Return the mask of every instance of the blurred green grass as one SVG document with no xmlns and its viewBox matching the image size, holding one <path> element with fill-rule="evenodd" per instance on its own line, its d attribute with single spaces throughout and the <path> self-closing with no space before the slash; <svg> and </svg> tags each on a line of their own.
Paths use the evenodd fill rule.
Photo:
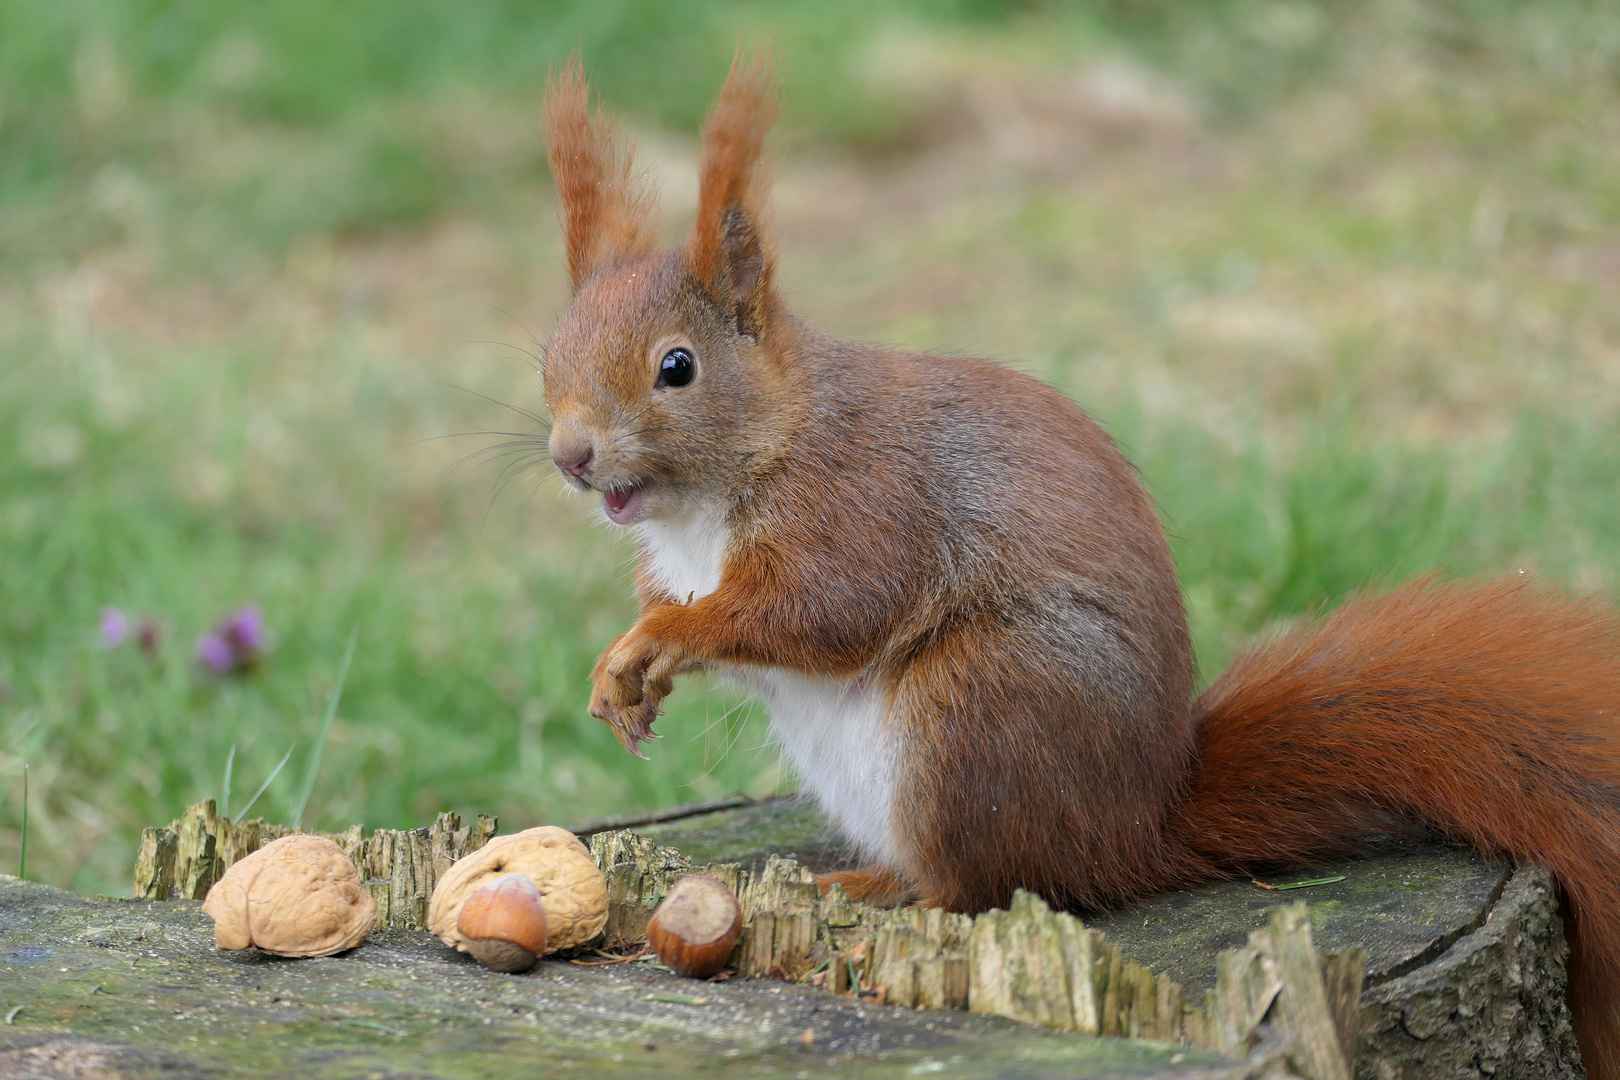
<svg viewBox="0 0 1620 1080">
<path fill-rule="evenodd" d="M 219 791 L 231 746 L 240 803 L 294 745 L 293 760 L 254 811 L 285 816 L 351 627 L 361 627 L 307 819 L 320 826 L 420 824 L 441 808 L 563 822 L 748 789 L 790 787 L 758 712 L 720 688 L 685 685 L 647 765 L 626 757 L 583 711 L 595 654 L 630 621 L 627 549 L 524 462 L 536 404 L 529 330 L 541 337 L 566 300 L 535 117 L 545 70 L 575 45 L 676 194 L 739 29 L 774 35 L 786 78 L 780 225 L 788 293 L 814 319 L 845 335 L 997 356 L 1055 382 L 1102 418 L 1141 465 L 1183 573 L 1205 676 L 1255 633 L 1368 583 L 1446 567 L 1458 574 L 1531 568 L 1586 589 L 1620 584 L 1620 17 L 1600 3 L 0 3 L 0 869 L 16 858 L 23 761 L 31 762 L 31 873 L 78 889 L 121 891 L 141 826 Z M 220 613 L 256 601 L 276 646 L 242 679 L 214 679 L 190 657 Z M 162 630 L 157 656 L 97 643 L 106 604 L 154 617 Z M 1028 145 L 1002 145 L 987 115 L 1035 125 Z"/>
<path fill-rule="evenodd" d="M 725 71 L 740 32 L 777 43 L 796 71 L 787 100 L 790 119 L 837 138 L 872 141 L 891 136 L 906 118 L 873 107 L 864 72 L 869 44 L 887 30 L 916 21 L 972 26 L 1003 24 L 1019 6 L 990 0 L 835 0 L 810 6 L 722 0 L 675 5 L 648 0 L 607 0 L 593 4 L 489 0 L 463 5 L 367 0 L 346 4 L 283 0 L 241 8 L 195 0 L 173 3 L 91 0 L 45 5 L 9 0 L 0 7 L 0 205 L 15 215 L 28 207 L 51 222 L 51 246 L 62 246 L 62 216 L 106 165 L 163 177 L 163 198 L 189 201 L 188 212 L 218 216 L 201 231 L 216 244 L 252 243 L 275 251 L 303 232 L 388 228 L 416 222 L 449 205 L 477 207 L 506 194 L 471 165 L 444 118 L 445 107 L 496 94 L 538 103 L 547 71 L 575 48 L 591 58 L 591 75 L 610 101 L 650 121 L 695 128 Z M 203 153 L 174 157 L 179 128 L 205 140 L 253 132 L 274 160 L 218 171 Z M 501 133 L 513 146 L 505 166 L 537 183 L 543 177 L 542 152 L 530 118 Z M 86 230 L 79 243 L 95 244 L 103 235 Z"/>
</svg>

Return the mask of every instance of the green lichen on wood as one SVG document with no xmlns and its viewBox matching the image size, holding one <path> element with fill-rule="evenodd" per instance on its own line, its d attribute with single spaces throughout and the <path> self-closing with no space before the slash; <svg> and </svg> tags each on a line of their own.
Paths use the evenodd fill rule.
<svg viewBox="0 0 1620 1080">
<path fill-rule="evenodd" d="M 1250 932 L 1264 925 L 1270 910 L 1285 899 L 1305 899 L 1310 905 L 1313 934 L 1320 948 L 1331 952 L 1359 946 L 1367 949 L 1369 985 L 1409 968 L 1482 919 L 1514 870 L 1510 864 L 1439 843 L 1400 841 L 1376 843 L 1363 857 L 1332 859 L 1274 876 L 1273 884 L 1343 874 L 1346 880 L 1281 895 L 1242 879 L 1164 895 L 1112 912 L 1087 915 L 1086 925 L 1100 930 L 1137 962 L 1178 982 L 1198 999 L 1215 984 L 1213 958 L 1220 950 L 1241 947 Z M 635 829 L 658 845 L 677 848 L 696 862 L 740 863 L 758 873 L 771 855 L 795 855 L 799 863 L 817 871 L 852 865 L 849 848 L 812 803 L 783 798 L 688 816 L 672 811 L 670 820 Z"/>
<path fill-rule="evenodd" d="M 421 931 L 380 929 L 361 947 L 337 957 L 293 961 L 215 950 L 210 922 L 195 901 L 150 902 L 81 897 L 0 876 L 0 1014 L 21 1003 L 12 1027 L 0 1026 L 0 1075 L 35 1075 L 22 1067 L 48 1053 L 97 1064 L 102 1076 L 311 1077 L 321 1080 L 366 1076 L 501 1080 L 547 1075 L 569 1077 L 798 1075 L 845 1077 L 939 1076 L 948 1078 L 1184 1076 L 1203 1079 L 1295 1076 L 1274 1047 L 1247 1063 L 1155 1043 L 1092 1039 L 965 1013 L 879 1007 L 776 981 L 736 978 L 724 983 L 692 983 L 642 963 L 587 967 L 551 958 L 519 977 L 490 972 Z"/>
<path fill-rule="evenodd" d="M 1367 964 L 1359 1031 L 1358 1077 L 1371 1080 L 1385 1067 L 1400 1075 L 1450 1070 L 1506 1078 L 1579 1077 L 1580 1066 L 1563 1000 L 1565 949 L 1555 887 L 1545 870 L 1493 860 L 1431 839 L 1379 841 L 1360 856 L 1332 859 L 1265 877 L 1272 884 L 1343 875 L 1345 880 L 1288 893 L 1270 892 L 1246 880 L 1225 882 L 1153 898 L 1134 906 L 1086 918 L 1086 926 L 1101 931 L 1131 959 L 1181 985 L 1186 996 L 1201 1003 L 1215 982 L 1215 955 L 1242 946 L 1281 899 L 1308 899 L 1314 941 L 1330 955 L 1355 947 L 1366 948 Z M 750 806 L 671 820 L 656 826 L 658 843 L 686 849 L 688 834 L 700 839 L 709 853 L 738 858 L 758 848 L 742 821 L 759 824 L 759 808 Z M 816 811 L 805 803 L 767 803 L 767 825 L 778 821 L 805 862 L 819 869 L 847 865 L 846 850 Z"/>
<path fill-rule="evenodd" d="M 1284 893 L 1270 892 L 1243 878 L 1164 895 L 1086 920 L 1144 965 L 1167 974 L 1196 995 L 1214 986 L 1214 971 L 1209 959 L 1223 949 L 1242 947 L 1249 933 L 1263 925 L 1270 910 L 1283 900 L 1305 900 L 1310 906 L 1314 939 L 1325 952 L 1360 947 L 1367 950 L 1369 985 L 1408 969 L 1484 918 L 1515 868 L 1510 864 L 1439 843 L 1385 842 L 1361 856 L 1333 859 L 1264 878 L 1270 884 L 1344 874 L 1343 881 Z"/>
<path fill-rule="evenodd" d="M 739 975 L 797 981 L 886 1004 L 992 1014 L 1061 1030 L 1113 1037 L 1146 1038 L 1229 1053 L 1245 1050 L 1255 1029 L 1269 1021 L 1299 1045 L 1304 1074 L 1318 1080 L 1348 1080 L 1349 1071 L 1332 1018 L 1353 1012 L 1360 990 L 1359 979 L 1323 980 L 1327 965 L 1313 948 L 1304 903 L 1289 906 L 1239 954 L 1223 954 L 1221 982 L 1205 1003 L 1185 1002 L 1179 984 L 1127 959 L 1105 937 L 1068 913 L 1054 912 L 1038 897 L 1019 890 L 1009 910 L 993 910 L 974 918 L 933 909 L 874 909 L 852 902 L 839 888 L 822 896 L 810 871 L 792 859 L 770 857 L 757 878 L 732 863 L 695 867 L 682 853 L 627 830 L 596 833 L 590 847 L 609 885 L 608 938 L 628 943 L 643 940 L 652 912 L 672 884 L 686 873 L 703 872 L 721 879 L 738 894 L 744 924 L 731 960 Z M 1355 961 L 1337 960 L 1332 970 L 1342 976 Z"/>
<path fill-rule="evenodd" d="M 876 1004 L 982 1012 L 1087 1034 L 1146 1038 L 1233 1053 L 1266 1017 L 1275 992 L 1257 1009 L 1243 997 L 1257 992 L 1245 984 L 1219 989 L 1204 1009 L 1184 999 L 1178 984 L 1126 959 L 1102 935 L 1026 893 L 1018 893 L 1011 908 L 974 918 L 926 909 L 882 910 L 854 903 L 839 888 L 824 898 L 809 869 L 794 859 L 770 855 L 757 876 L 738 863 L 695 864 L 682 852 L 625 829 L 593 834 L 589 848 L 608 882 L 609 910 L 605 944 L 644 942 L 651 913 L 677 879 L 693 871 L 713 875 L 737 893 L 744 921 L 731 961 L 739 975 L 802 982 Z M 329 836 L 347 852 L 378 905 L 378 925 L 423 929 L 433 885 L 456 858 L 483 845 L 494 832 L 495 819 L 483 816 L 466 830 L 455 815 L 442 813 L 431 828 L 376 831 L 368 837 L 358 825 Z M 203 800 L 165 829 L 146 830 L 136 869 L 137 896 L 201 898 L 231 863 L 289 830 L 257 820 L 237 825 L 218 815 L 212 800 Z M 1314 981 L 1302 994 L 1314 1000 L 1324 997 L 1320 962 L 1300 976 Z M 1277 1022 L 1293 1036 L 1304 1021 L 1284 1009 Z M 1220 1001 L 1222 993 L 1245 1001 L 1241 1010 Z M 1231 1017 L 1241 1012 L 1248 1026 L 1235 1030 Z M 1306 1073 L 1316 1077 L 1323 1066 L 1314 1058 Z M 1339 1073 L 1324 1073 L 1319 1080 L 1343 1080 Z M 1239 980 L 1252 974 L 1233 966 Z M 1256 969 L 1256 981 L 1274 977 Z"/>
<path fill-rule="evenodd" d="M 1565 948 L 1555 886 L 1544 869 L 1509 865 L 1437 841 L 1378 842 L 1360 857 L 1326 860 L 1267 878 L 1274 884 L 1343 874 L 1345 880 L 1281 895 L 1243 879 L 1170 894 L 1086 920 L 1131 959 L 1182 986 L 1185 995 L 1201 1004 L 1214 986 L 1217 953 L 1242 947 L 1282 898 L 1309 900 L 1313 938 L 1329 957 L 1325 979 L 1335 978 L 1332 956 L 1360 946 L 1368 953 L 1359 1021 L 1337 1016 L 1337 1026 L 1356 1029 L 1358 1079 L 1437 1072 L 1491 1075 L 1501 1080 L 1553 1077 L 1578 1078 L 1582 1071 L 1563 1000 Z M 686 849 L 688 834 L 708 845 L 705 854 L 741 858 L 758 847 L 749 834 L 761 808 L 746 807 L 668 821 L 656 827 L 659 843 Z M 814 809 L 803 803 L 769 803 L 766 824 L 779 823 L 805 861 L 819 869 L 847 865 L 845 848 Z"/>
<path fill-rule="evenodd" d="M 1386 1076 L 1490 1076 L 1498 1080 L 1579 1080 L 1584 1074 L 1564 997 L 1567 950 L 1556 886 L 1546 870 L 1528 865 L 1515 870 L 1476 924 L 1424 963 L 1371 983 L 1361 996 L 1357 1080 L 1379 1080 Z"/>
</svg>

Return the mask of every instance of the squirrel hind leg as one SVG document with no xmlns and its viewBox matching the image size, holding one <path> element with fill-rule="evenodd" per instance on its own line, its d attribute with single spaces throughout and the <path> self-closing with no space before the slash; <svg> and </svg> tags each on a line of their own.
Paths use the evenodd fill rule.
<svg viewBox="0 0 1620 1080">
<path fill-rule="evenodd" d="M 917 899 L 917 892 L 913 885 L 892 868 L 881 866 L 868 866 L 849 871 L 838 871 L 814 875 L 817 886 L 823 896 L 836 883 L 854 900 L 875 907 L 897 907 Z"/>
</svg>

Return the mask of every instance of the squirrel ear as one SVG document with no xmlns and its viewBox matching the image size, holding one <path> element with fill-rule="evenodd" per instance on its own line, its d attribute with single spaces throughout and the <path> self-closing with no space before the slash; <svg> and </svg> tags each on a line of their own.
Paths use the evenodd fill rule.
<svg viewBox="0 0 1620 1080">
<path fill-rule="evenodd" d="M 548 77 L 545 123 L 549 162 L 560 200 L 571 279 L 576 291 L 596 268 L 647 254 L 654 247 L 656 228 L 652 212 L 653 197 L 639 177 L 632 175 L 632 152 L 618 141 L 601 109 L 593 119 L 588 108 L 589 90 L 578 54 L 571 55 L 561 74 Z"/>
<path fill-rule="evenodd" d="M 771 296 L 774 255 L 764 222 L 768 177 L 763 155 L 765 137 L 778 114 L 771 60 L 767 49 L 748 62 L 740 45 L 726 82 L 704 128 L 697 217 L 686 246 L 686 257 L 691 270 L 719 302 L 735 307 L 738 331 L 757 337 L 763 328 Z"/>
</svg>

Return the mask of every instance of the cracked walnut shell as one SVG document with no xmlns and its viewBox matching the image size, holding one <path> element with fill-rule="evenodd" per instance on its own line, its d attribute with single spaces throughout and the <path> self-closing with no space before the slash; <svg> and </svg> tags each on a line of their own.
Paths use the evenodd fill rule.
<svg viewBox="0 0 1620 1080">
<path fill-rule="evenodd" d="M 262 952 L 291 957 L 325 956 L 352 948 L 364 941 L 375 922 L 376 902 L 363 887 L 353 864 L 336 843 L 322 837 L 298 834 L 277 839 L 233 864 L 207 894 L 203 908 L 215 921 L 216 946 L 226 950 L 257 949 Z"/>
<path fill-rule="evenodd" d="M 596 936 L 606 923 L 608 903 L 606 881 L 586 847 L 571 833 L 559 827 L 545 826 L 490 840 L 484 847 L 461 858 L 441 876 L 434 891 L 428 911 L 429 929 L 447 944 L 468 951 L 457 924 L 463 905 L 473 893 L 503 873 L 524 873 L 535 883 L 543 902 L 548 930 L 545 951 L 549 953 L 578 945 Z"/>
</svg>

